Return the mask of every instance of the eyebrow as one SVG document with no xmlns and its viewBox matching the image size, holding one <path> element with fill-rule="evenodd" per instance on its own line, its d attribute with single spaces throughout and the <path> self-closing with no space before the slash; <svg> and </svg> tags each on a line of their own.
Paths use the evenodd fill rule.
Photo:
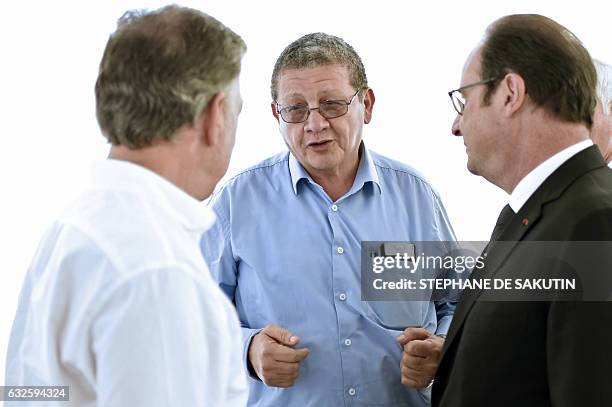
<svg viewBox="0 0 612 407">
<path fill-rule="evenodd" d="M 338 96 L 337 97 L 341 98 L 344 96 L 339 96 L 337 95 L 342 95 L 343 92 L 341 90 L 333 88 L 329 88 L 323 90 L 319 92 L 319 98 L 325 98 L 329 96 L 329 95 L 333 95 L 334 97 Z M 297 98 L 305 98 L 303 94 L 297 92 L 293 92 L 285 95 L 281 95 L 281 97 L 288 98 L 294 97 Z"/>
<path fill-rule="evenodd" d="M 280 95 L 287 98 L 294 97 L 302 97 L 303 99 L 303 95 L 299 93 L 294 92 L 290 93 L 286 95 Z"/>
</svg>

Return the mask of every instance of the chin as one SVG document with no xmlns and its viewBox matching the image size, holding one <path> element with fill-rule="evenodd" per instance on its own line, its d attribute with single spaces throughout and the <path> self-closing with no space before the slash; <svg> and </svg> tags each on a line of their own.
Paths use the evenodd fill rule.
<svg viewBox="0 0 612 407">
<path fill-rule="evenodd" d="M 475 175 L 481 175 L 480 171 L 479 171 L 477 166 L 472 162 L 468 159 L 467 167 L 468 171 Z"/>
<path fill-rule="evenodd" d="M 338 164 L 336 160 L 332 160 L 327 157 L 315 157 L 306 160 L 306 164 L 310 167 L 317 170 L 322 171 L 327 170 L 331 168 L 335 168 Z"/>
</svg>

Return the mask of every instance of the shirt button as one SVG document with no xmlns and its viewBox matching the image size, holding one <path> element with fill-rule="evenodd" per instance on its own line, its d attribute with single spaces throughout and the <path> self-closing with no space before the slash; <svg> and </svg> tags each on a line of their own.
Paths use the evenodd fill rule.
<svg viewBox="0 0 612 407">
<path fill-rule="evenodd" d="M 337 212 L 338 210 L 338 206 L 334 204 L 334 205 L 331 206 L 332 211 Z"/>
<path fill-rule="evenodd" d="M 339 295 L 339 299 L 342 301 L 345 301 L 347 297 L 348 296 L 344 293 L 340 293 Z"/>
<path fill-rule="evenodd" d="M 344 252 L 344 251 L 343 247 L 338 247 L 337 249 L 337 253 L 339 254 L 343 254 Z"/>
<path fill-rule="evenodd" d="M 344 343 L 346 347 L 347 346 L 348 347 L 349 345 L 350 347 L 352 343 L 351 339 L 345 339 Z"/>
<path fill-rule="evenodd" d="M 348 394 L 351 396 L 355 396 L 356 392 L 357 391 L 353 388 L 349 388 L 348 390 Z"/>
</svg>

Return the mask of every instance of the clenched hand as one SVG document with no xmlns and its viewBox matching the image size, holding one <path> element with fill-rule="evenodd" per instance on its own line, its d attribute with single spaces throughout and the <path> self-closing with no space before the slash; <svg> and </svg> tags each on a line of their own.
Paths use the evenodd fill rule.
<svg viewBox="0 0 612 407">
<path fill-rule="evenodd" d="M 400 364 L 401 372 L 401 381 L 405 386 L 413 388 L 423 388 L 428 386 L 434 378 L 440 359 L 442 350 L 444 343 L 444 339 L 434 335 L 422 328 L 407 328 L 402 335 L 398 336 L 397 341 L 403 346 L 404 350 Z"/>
<path fill-rule="evenodd" d="M 308 348 L 296 349 L 292 349 L 299 342 L 299 338 L 291 332 L 276 325 L 269 325 L 252 338 L 248 353 L 249 362 L 257 375 L 267 386 L 280 387 L 288 387 L 292 386 L 298 376 L 299 368 L 299 363 L 308 356 L 309 352 Z"/>
</svg>

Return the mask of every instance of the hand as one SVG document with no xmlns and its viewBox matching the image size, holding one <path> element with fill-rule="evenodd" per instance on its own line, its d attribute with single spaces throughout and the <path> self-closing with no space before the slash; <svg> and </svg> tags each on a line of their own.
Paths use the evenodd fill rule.
<svg viewBox="0 0 612 407">
<path fill-rule="evenodd" d="M 268 386 L 279 387 L 288 387 L 292 386 L 298 376 L 299 368 L 299 363 L 308 356 L 309 352 L 308 348 L 296 349 L 291 348 L 299 342 L 299 338 L 287 330 L 275 325 L 269 325 L 252 338 L 248 353 L 248 358 L 250 363 L 258 377 Z"/>
<path fill-rule="evenodd" d="M 400 364 L 401 374 L 401 381 L 405 386 L 413 388 L 423 388 L 428 386 L 434 378 L 440 359 L 442 350 L 444 343 L 444 339 L 434 335 L 422 328 L 407 328 L 402 335 L 397 337 L 397 341 L 403 346 L 404 350 Z"/>
</svg>

